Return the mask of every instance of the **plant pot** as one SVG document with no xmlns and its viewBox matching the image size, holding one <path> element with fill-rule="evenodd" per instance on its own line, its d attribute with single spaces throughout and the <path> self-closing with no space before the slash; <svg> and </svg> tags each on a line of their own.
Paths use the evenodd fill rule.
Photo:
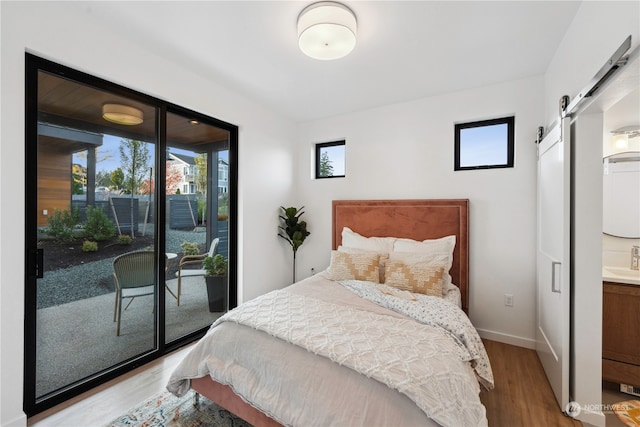
<svg viewBox="0 0 640 427">
<path fill-rule="evenodd" d="M 212 312 L 225 312 L 227 287 L 227 275 L 224 276 L 205 276 L 208 297 L 209 311 Z"/>
</svg>

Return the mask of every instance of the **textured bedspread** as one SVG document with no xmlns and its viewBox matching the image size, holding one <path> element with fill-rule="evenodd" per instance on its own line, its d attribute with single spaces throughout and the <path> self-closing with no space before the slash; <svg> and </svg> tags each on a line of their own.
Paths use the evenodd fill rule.
<svg viewBox="0 0 640 427">
<path fill-rule="evenodd" d="M 216 381 L 230 385 L 243 399 L 285 425 L 434 425 L 431 419 L 444 426 L 468 426 L 487 425 L 485 411 L 479 400 L 479 386 L 471 364 L 482 367 L 482 355 L 478 356 L 478 348 L 468 348 L 456 335 L 439 327 L 415 321 L 406 316 L 362 298 L 336 283 L 318 275 L 283 290 L 275 291 L 248 302 L 219 319 L 207 334 L 174 372 L 167 388 L 179 396 L 189 389 L 189 379 L 209 375 Z"/>
<path fill-rule="evenodd" d="M 374 302 L 379 305 L 405 315 L 423 324 L 442 329 L 451 335 L 456 343 L 468 353 L 474 369 L 481 384 L 488 390 L 493 389 L 494 383 L 492 371 L 486 350 L 477 332 L 464 312 L 454 305 L 437 297 L 418 294 L 414 294 L 408 299 L 402 295 L 396 296 L 397 291 L 389 286 L 360 281 L 351 280 L 340 282 L 343 286 L 360 296 Z"/>
</svg>

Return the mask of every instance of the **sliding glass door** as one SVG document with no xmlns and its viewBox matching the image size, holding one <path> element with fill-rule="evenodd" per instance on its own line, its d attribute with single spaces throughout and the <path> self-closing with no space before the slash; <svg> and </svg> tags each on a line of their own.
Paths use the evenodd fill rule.
<svg viewBox="0 0 640 427">
<path fill-rule="evenodd" d="M 228 161 L 237 144 L 236 127 L 27 54 L 26 230 L 25 411 L 30 416 L 201 336 L 215 319 L 235 304 L 235 188 L 233 176 L 237 165 Z M 214 259 L 226 268 L 208 277 L 204 272 Z"/>
<path fill-rule="evenodd" d="M 230 132 L 187 115 L 167 112 L 167 153 L 165 171 L 166 217 L 165 222 L 166 237 L 165 250 L 168 259 L 167 284 L 171 297 L 166 299 L 165 342 L 170 342 L 209 325 L 224 313 L 228 308 L 229 206 L 229 164 L 228 160 Z M 213 271 L 214 263 L 220 271 Z"/>
</svg>

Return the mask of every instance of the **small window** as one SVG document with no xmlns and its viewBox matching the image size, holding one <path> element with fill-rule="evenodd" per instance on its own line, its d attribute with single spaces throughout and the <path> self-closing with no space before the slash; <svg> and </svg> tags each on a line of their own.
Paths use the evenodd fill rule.
<svg viewBox="0 0 640 427">
<path fill-rule="evenodd" d="M 345 142 L 343 139 L 342 141 L 338 141 L 316 144 L 316 178 L 326 178 L 345 177 Z"/>
<path fill-rule="evenodd" d="M 455 124 L 455 161 L 454 170 L 464 170 L 498 168 L 508 168 L 514 166 L 514 116 L 496 119 L 459 124 Z"/>
</svg>

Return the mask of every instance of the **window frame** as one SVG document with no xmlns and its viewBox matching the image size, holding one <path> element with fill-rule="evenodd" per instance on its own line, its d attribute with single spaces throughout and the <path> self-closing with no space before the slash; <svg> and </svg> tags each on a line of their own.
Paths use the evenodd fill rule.
<svg viewBox="0 0 640 427">
<path fill-rule="evenodd" d="M 338 146 L 345 146 L 345 154 L 346 152 L 346 140 L 337 140 L 329 142 L 319 143 L 315 143 L 315 179 L 345 178 L 346 176 L 346 158 L 345 161 L 345 172 L 340 175 L 336 175 L 324 176 L 320 175 L 320 170 L 321 152 L 323 148 L 333 147 Z"/>
<path fill-rule="evenodd" d="M 505 117 L 471 122 L 459 123 L 454 125 L 454 171 L 469 170 L 496 169 L 501 168 L 513 168 L 515 156 L 515 116 L 507 116 Z M 502 124 L 507 124 L 507 130 L 506 152 L 507 158 L 505 163 L 467 166 L 461 166 L 460 162 L 461 152 L 461 131 L 465 129 L 492 126 Z"/>
</svg>

